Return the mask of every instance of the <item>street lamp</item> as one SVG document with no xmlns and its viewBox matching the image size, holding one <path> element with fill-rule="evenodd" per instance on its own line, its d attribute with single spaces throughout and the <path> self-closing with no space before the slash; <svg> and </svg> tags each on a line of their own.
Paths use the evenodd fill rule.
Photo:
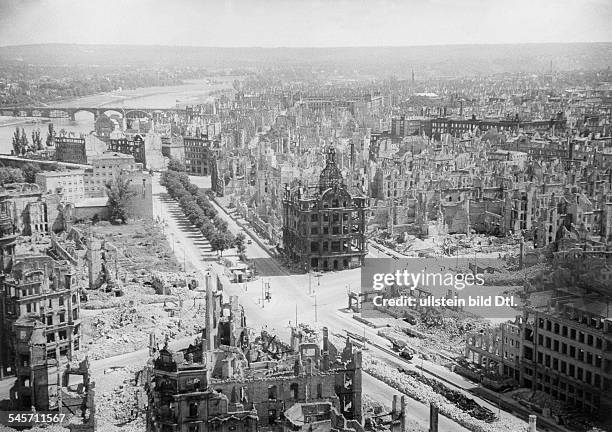
<svg viewBox="0 0 612 432">
<path fill-rule="evenodd" d="M 308 289 L 308 294 L 311 295 L 312 295 L 312 275 L 310 269 L 308 272 L 308 284 L 309 282 Z"/>
<path fill-rule="evenodd" d="M 183 264 L 183 271 L 186 271 L 186 263 L 185 248 L 183 248 L 183 257 L 184 255 Z M 175 245 L 174 235 L 173 237 L 173 253 L 174 251 L 174 243 Z M 176 243 L 180 244 L 181 243 L 180 240 L 176 240 Z"/>
<path fill-rule="evenodd" d="M 262 281 L 261 290 L 261 303 L 263 309 L 264 307 L 264 280 L 262 276 L 261 283 Z"/>
</svg>

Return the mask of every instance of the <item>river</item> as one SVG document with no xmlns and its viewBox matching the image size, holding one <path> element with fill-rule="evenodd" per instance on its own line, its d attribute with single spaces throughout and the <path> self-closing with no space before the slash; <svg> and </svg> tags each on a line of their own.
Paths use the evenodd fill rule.
<svg viewBox="0 0 612 432">
<path fill-rule="evenodd" d="M 152 87 L 129 90 L 116 91 L 77 98 L 73 100 L 47 104 L 48 106 L 62 108 L 84 107 L 105 108 L 182 108 L 187 105 L 193 105 L 207 102 L 213 97 L 209 94 L 213 91 L 232 88 L 232 84 L 235 79 L 240 80 L 244 77 L 224 76 L 209 79 L 189 80 L 183 85 L 160 87 Z M 38 119 L 0 116 L 0 154 L 10 154 L 12 147 L 12 138 L 16 127 L 23 128 L 30 142 L 32 131 L 40 129 L 43 142 L 46 138 L 49 121 Z M 63 129 L 77 134 L 90 132 L 94 130 L 93 114 L 85 112 L 75 114 L 77 119 L 73 120 L 56 118 L 51 120 L 56 131 Z"/>
</svg>

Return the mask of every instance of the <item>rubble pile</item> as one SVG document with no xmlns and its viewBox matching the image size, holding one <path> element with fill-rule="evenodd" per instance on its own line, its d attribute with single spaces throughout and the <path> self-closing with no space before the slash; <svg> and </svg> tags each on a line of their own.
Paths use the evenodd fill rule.
<svg viewBox="0 0 612 432">
<path fill-rule="evenodd" d="M 540 412 L 542 407 L 550 408 L 553 413 L 559 412 L 564 410 L 566 411 L 570 409 L 570 407 L 555 399 L 550 395 L 542 391 L 538 391 L 534 392 L 530 390 L 525 390 L 523 391 L 518 391 L 514 393 L 513 398 L 521 402 L 525 402 L 528 404 L 532 404 L 536 407 L 540 407 Z"/>
<path fill-rule="evenodd" d="M 363 411 L 366 420 L 366 429 L 373 430 L 389 430 L 389 424 L 390 416 L 384 416 L 382 415 L 390 413 L 390 406 L 373 399 L 368 394 L 362 395 Z M 416 421 L 408 419 L 406 432 L 428 432 L 429 428 L 425 425 L 421 425 Z"/>
<path fill-rule="evenodd" d="M 123 225 L 97 224 L 93 229 L 96 234 L 109 241 L 121 251 L 120 264 L 123 270 L 129 273 L 135 273 L 142 269 L 166 271 L 178 271 L 180 268 L 164 235 L 156 224 L 151 221 L 144 221 L 139 225 Z"/>
<path fill-rule="evenodd" d="M 101 290 L 87 290 L 88 301 L 81 305 L 83 309 L 97 310 L 101 309 L 118 308 L 127 305 L 131 302 L 135 304 L 143 304 L 162 303 L 165 301 L 173 301 L 177 298 L 169 295 L 162 297 L 156 295 L 150 286 L 134 283 L 130 283 L 123 286 L 124 292 L 124 296 L 119 297 L 115 297 Z"/>
<path fill-rule="evenodd" d="M 127 304 L 122 304 L 91 316 L 83 313 L 83 334 L 88 345 L 88 353 L 91 359 L 95 360 L 146 348 L 149 342 L 148 334 L 152 332 L 156 334 L 157 340 L 164 340 L 166 336 L 173 339 L 191 336 L 201 331 L 204 314 L 204 300 L 196 297 L 194 293 L 185 288 L 178 288 L 177 296 L 159 303 L 151 303 L 131 302 Z"/>
<path fill-rule="evenodd" d="M 366 416 L 376 415 L 380 415 L 380 414 L 389 412 L 390 408 L 388 404 L 386 405 L 381 401 L 376 400 L 365 393 L 362 397 L 363 408 L 362 409 Z"/>
<path fill-rule="evenodd" d="M 510 237 L 498 237 L 489 235 L 473 234 L 469 237 L 465 234 L 445 234 L 422 238 L 405 232 L 397 237 L 391 237 L 387 229 L 373 229 L 372 233 L 375 240 L 386 247 L 407 256 L 439 257 L 448 256 L 472 256 L 475 252 L 482 256 L 486 256 L 490 258 L 511 259 L 517 255 L 519 250 L 519 239 Z"/>
<path fill-rule="evenodd" d="M 490 423 L 478 419 L 473 416 L 441 394 L 436 392 L 431 386 L 411 376 L 401 372 L 396 368 L 364 352 L 363 361 L 363 365 L 364 371 L 386 383 L 392 387 L 414 399 L 428 404 L 433 402 L 440 407 L 440 412 L 467 428 L 473 431 L 480 432 L 513 432 L 526 428 L 526 423 L 506 417 L 502 420 L 494 421 Z"/>
<path fill-rule="evenodd" d="M 152 273 L 142 268 L 141 270 L 122 281 L 124 295 L 120 297 L 113 297 L 109 295 L 101 290 L 88 290 L 89 301 L 81 306 L 86 309 L 102 309 L 114 307 L 120 307 L 129 303 L 140 304 L 161 303 L 171 301 L 176 301 L 180 298 L 192 300 L 194 296 L 201 295 L 196 292 L 191 292 L 186 287 L 194 281 L 197 285 L 204 277 L 196 273 L 172 272 L 156 272 Z M 164 290 L 159 287 L 166 287 L 164 296 Z"/>
<path fill-rule="evenodd" d="M 161 271 L 178 272 L 180 267 L 161 228 L 151 220 L 143 220 L 137 224 L 113 225 L 107 222 L 100 222 L 90 227 L 95 238 L 107 241 L 118 249 L 118 262 L 121 273 L 130 275 L 139 273 L 143 268 L 149 276 L 152 270 Z M 89 225 L 75 225 L 83 234 L 89 231 Z M 85 254 L 85 250 L 79 252 L 82 258 Z"/>
<path fill-rule="evenodd" d="M 488 328 L 492 325 L 485 320 L 469 318 L 462 319 L 452 318 L 445 318 L 435 325 L 429 325 L 425 322 L 418 322 L 416 328 L 420 331 L 424 333 L 429 337 L 425 345 L 430 354 L 443 353 L 452 358 L 463 355 L 465 344 L 465 335 L 470 332 Z"/>
<path fill-rule="evenodd" d="M 451 389 L 437 380 L 428 378 L 417 372 L 412 370 L 404 370 L 403 373 L 428 385 L 437 393 L 443 396 L 451 402 L 475 418 L 490 423 L 498 420 L 494 413 L 490 410 L 477 404 L 474 399 L 468 398 L 463 395 L 459 392 Z"/>
<path fill-rule="evenodd" d="M 311 323 L 304 323 L 298 324 L 298 328 L 301 333 L 303 338 L 301 342 L 308 343 L 319 343 L 322 339 L 322 329 L 320 325 Z"/>
<path fill-rule="evenodd" d="M 150 281 L 145 282 L 151 285 L 155 293 L 159 295 L 171 295 L 174 289 L 178 287 L 185 287 L 187 284 L 186 280 L 189 278 L 190 282 L 192 280 L 199 281 L 195 276 L 189 277 L 183 273 L 169 272 L 153 271 L 150 277 Z"/>
<path fill-rule="evenodd" d="M 465 336 L 467 332 L 488 328 L 491 324 L 484 320 L 468 318 L 463 319 L 449 318 L 444 318 L 437 323 L 418 321 L 415 326 L 405 327 L 383 328 L 378 331 L 379 335 L 389 340 L 397 347 L 407 346 L 426 355 L 428 360 L 443 364 L 447 363 L 451 359 L 463 355 L 465 344 Z M 420 335 L 424 337 L 415 336 Z"/>
<path fill-rule="evenodd" d="M 135 375 L 137 371 L 133 368 L 112 368 L 104 371 L 104 378 L 100 380 L 96 393 L 96 416 L 99 430 L 112 432 L 116 430 L 131 432 L 144 432 L 146 428 L 146 395 L 143 387 L 136 385 Z"/>
</svg>

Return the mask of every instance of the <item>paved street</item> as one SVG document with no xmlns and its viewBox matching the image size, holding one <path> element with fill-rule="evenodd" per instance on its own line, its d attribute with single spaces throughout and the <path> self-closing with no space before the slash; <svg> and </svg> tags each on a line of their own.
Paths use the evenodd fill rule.
<svg viewBox="0 0 612 432">
<path fill-rule="evenodd" d="M 247 257 L 255 260 L 260 279 L 245 284 L 230 284 L 224 287 L 224 292 L 230 295 L 237 295 L 245 309 L 248 324 L 256 328 L 262 324 L 276 330 L 282 337 L 289 338 L 289 323 L 295 323 L 296 311 L 298 321 L 312 323 L 316 322 L 317 326 L 327 326 L 331 333 L 342 334 L 347 330 L 359 334 L 364 334 L 371 341 L 381 346 L 390 347 L 390 343 L 376 334 L 376 330 L 361 324 L 352 318 L 352 314 L 346 312 L 347 300 L 347 290 L 349 286 L 357 287 L 360 283 L 360 270 L 356 269 L 339 272 L 330 272 L 323 274 L 319 280 L 313 276 L 310 282 L 313 294 L 309 294 L 309 278 L 307 274 L 291 274 L 266 252 L 256 241 L 247 245 Z M 155 209 L 161 212 L 159 216 L 167 221 L 166 232 L 169 237 L 179 241 L 180 246 L 176 250 L 177 258 L 181 259 L 184 255 L 193 267 L 204 272 L 211 267 L 219 273 L 224 269 L 218 264 L 203 260 L 211 255 L 207 248 L 193 242 L 194 238 L 201 238 L 197 229 L 191 226 L 182 213 L 177 203 L 171 200 L 159 183 L 159 176 L 156 176 L 154 182 Z M 432 369 L 462 389 L 474 388 L 475 384 L 437 365 L 419 361 L 425 370 Z M 410 401 L 420 407 L 410 412 L 421 422 L 428 423 L 429 415 L 428 407 L 415 401 Z M 215 204 L 221 217 L 228 222 L 228 229 L 235 234 L 242 230 L 233 219 Z M 269 283 L 272 299 L 261 307 L 262 285 L 262 278 L 265 283 Z M 380 395 L 388 395 L 381 401 L 390 405 L 392 393 L 379 389 Z M 397 362 L 396 358 L 380 350 L 375 350 L 378 356 Z M 497 412 L 497 408 L 486 401 L 470 396 L 481 404 Z M 452 422 L 449 428 L 440 430 L 461 430 L 459 425 Z M 370 379 L 370 385 L 387 386 L 375 379 Z M 402 362 L 402 367 L 417 370 L 416 366 Z M 501 412 L 502 417 L 512 417 L 510 413 Z M 376 390 L 366 388 L 367 393 L 371 393 Z"/>
<path fill-rule="evenodd" d="M 256 241 L 247 245 L 246 256 L 255 260 L 260 278 L 246 284 L 246 291 L 243 284 L 225 284 L 224 291 L 230 295 L 237 295 L 245 309 L 248 324 L 256 329 L 265 324 L 288 340 L 289 334 L 289 324 L 295 322 L 296 312 L 298 321 L 328 327 L 331 334 L 343 334 L 344 330 L 365 335 L 371 342 L 384 347 L 390 347 L 390 343 L 376 334 L 376 330 L 358 323 L 345 309 L 347 304 L 347 290 L 349 286 L 358 287 L 360 282 L 360 269 L 326 273 L 319 278 L 310 277 L 306 274 L 291 274 L 266 252 Z M 179 262 L 186 261 L 189 268 L 204 272 L 212 268 L 217 272 L 222 272 L 222 267 L 209 259 L 214 255 L 207 240 L 203 238 L 198 229 L 192 226 L 182 213 L 177 203 L 171 200 L 159 183 L 159 175 L 154 180 L 154 209 L 157 215 L 166 222 L 165 231 L 169 242 L 174 245 L 175 253 Z M 145 349 L 122 355 L 91 362 L 93 378 L 99 380 L 104 378 L 104 370 L 114 366 L 123 366 L 146 363 L 149 352 Z M 399 393 L 380 381 L 366 374 L 364 378 L 364 393 L 390 407 L 392 395 Z M 419 361 L 426 370 L 431 370 L 463 389 L 474 388 L 474 384 L 438 365 Z M 429 407 L 409 398 L 410 417 L 426 425 L 429 419 Z M 405 368 L 417 370 L 416 366 L 402 361 L 381 350 L 376 350 L 376 354 Z M 440 431 L 461 431 L 465 429 L 441 415 Z M 235 234 L 243 230 L 224 211 L 218 208 L 220 216 L 228 222 L 228 229 Z M 270 285 L 272 300 L 261 305 L 262 280 Z M 171 342 L 171 346 L 174 350 L 185 346 L 194 339 L 189 337 Z M 0 382 L 0 394 L 7 394 L 12 383 L 11 379 Z M 497 412 L 496 407 L 485 401 L 474 398 L 481 404 Z M 383 252 L 375 251 L 376 257 Z M 503 412 L 502 416 L 511 415 Z"/>
</svg>

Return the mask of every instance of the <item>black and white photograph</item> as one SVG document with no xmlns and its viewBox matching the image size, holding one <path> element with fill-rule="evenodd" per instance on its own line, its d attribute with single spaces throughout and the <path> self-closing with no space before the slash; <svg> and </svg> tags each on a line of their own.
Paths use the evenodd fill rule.
<svg viewBox="0 0 612 432">
<path fill-rule="evenodd" d="M 612 432 L 612 0 L 0 0 L 0 432 Z"/>
</svg>

